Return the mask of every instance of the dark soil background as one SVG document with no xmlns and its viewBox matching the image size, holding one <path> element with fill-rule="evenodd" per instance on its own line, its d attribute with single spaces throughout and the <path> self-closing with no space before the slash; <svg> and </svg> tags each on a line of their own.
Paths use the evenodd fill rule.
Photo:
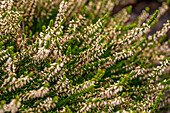
<svg viewBox="0 0 170 113">
<path fill-rule="evenodd" d="M 163 1 L 167 1 L 165 0 L 121 0 L 120 5 L 115 7 L 113 10 L 113 15 L 120 11 L 121 9 L 126 7 L 127 6 L 132 5 L 133 8 L 132 9 L 131 15 L 129 21 L 132 22 L 136 20 L 137 18 L 145 8 L 145 7 L 149 7 L 150 8 L 149 13 L 151 15 L 161 6 Z M 163 25 L 163 24 L 167 22 L 167 20 L 170 20 L 170 4 L 169 7 L 168 11 L 161 16 L 161 18 L 160 18 L 158 23 L 156 24 L 155 25 L 147 35 L 151 35 L 155 33 L 157 31 L 161 29 L 162 29 Z M 168 105 L 166 109 L 161 109 L 160 113 L 170 113 L 170 105 Z M 170 29 L 167 33 L 167 36 L 165 40 L 166 41 L 170 39 Z M 165 94 L 169 93 L 170 93 L 170 92 L 168 92 Z M 170 43 L 169 46 L 170 48 Z M 169 71 L 168 73 L 170 73 Z"/>
</svg>

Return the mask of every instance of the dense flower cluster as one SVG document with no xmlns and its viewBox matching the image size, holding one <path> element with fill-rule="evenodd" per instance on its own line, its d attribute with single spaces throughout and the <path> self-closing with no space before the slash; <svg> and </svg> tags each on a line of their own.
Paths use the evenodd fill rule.
<svg viewBox="0 0 170 113">
<path fill-rule="evenodd" d="M 112 17 L 109 17 L 114 6 L 119 4 L 120 0 L 31 0 L 1 0 L 0 3 L 0 90 L 0 113 L 11 112 L 13 113 L 18 112 L 68 112 L 66 113 L 76 112 L 80 113 L 85 112 L 118 112 L 156 112 L 163 107 L 170 103 L 169 95 L 165 93 L 170 90 L 170 81 L 166 76 L 170 73 L 165 73 L 170 71 L 170 58 L 168 58 L 170 51 L 168 46 L 170 40 L 164 41 L 167 33 L 170 28 L 170 20 L 167 20 L 162 29 L 153 34 L 146 37 L 146 35 L 151 29 L 157 21 L 169 8 L 168 3 L 163 3 L 161 7 L 151 16 L 150 16 L 146 7 L 136 21 L 130 24 L 128 22 L 132 6 L 126 7 Z M 40 25 L 41 29 L 33 28 Z M 50 18 L 49 25 L 46 24 Z"/>
</svg>

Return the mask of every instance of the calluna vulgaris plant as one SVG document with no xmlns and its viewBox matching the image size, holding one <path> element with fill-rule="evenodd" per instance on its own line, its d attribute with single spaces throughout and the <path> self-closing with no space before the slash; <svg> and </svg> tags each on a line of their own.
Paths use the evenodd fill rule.
<svg viewBox="0 0 170 113">
<path fill-rule="evenodd" d="M 74 112 L 119 112 L 156 112 L 170 103 L 169 94 L 165 93 L 170 90 L 170 79 L 168 79 L 170 60 L 168 57 L 170 50 L 167 45 L 170 41 L 165 41 L 167 31 L 170 29 L 170 20 L 163 24 L 163 28 L 152 35 L 146 35 L 158 20 L 168 9 L 169 0 L 156 10 L 151 17 L 148 12 L 150 8 L 146 8 L 137 19 L 136 21 L 130 24 L 128 21 L 132 7 L 128 6 L 120 11 L 112 17 L 106 16 L 111 14 L 113 7 L 119 4 L 120 0 L 70 0 L 66 1 L 58 0 L 1 0 L 0 3 L 0 101 L 0 113 L 9 112 L 65 112 L 69 113 Z"/>
</svg>

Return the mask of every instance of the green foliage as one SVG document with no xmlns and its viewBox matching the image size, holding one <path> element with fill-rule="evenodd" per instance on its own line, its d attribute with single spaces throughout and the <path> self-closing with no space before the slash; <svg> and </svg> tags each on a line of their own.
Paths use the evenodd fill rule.
<svg viewBox="0 0 170 113">
<path fill-rule="evenodd" d="M 166 4 L 169 5 L 170 4 L 170 0 L 166 0 Z"/>
<path fill-rule="evenodd" d="M 154 14 L 153 13 L 153 17 L 151 17 L 147 24 L 149 25 L 155 20 L 158 15 L 159 10 L 156 10 Z"/>
<path fill-rule="evenodd" d="M 147 13 L 149 12 L 150 8 L 148 7 L 146 7 L 145 10 Z"/>
<path fill-rule="evenodd" d="M 130 14 L 132 10 L 132 6 L 131 5 L 127 7 L 126 6 L 127 13 Z"/>
<path fill-rule="evenodd" d="M 69 57 L 71 54 L 71 47 L 69 45 L 66 52 L 66 56 Z"/>
</svg>

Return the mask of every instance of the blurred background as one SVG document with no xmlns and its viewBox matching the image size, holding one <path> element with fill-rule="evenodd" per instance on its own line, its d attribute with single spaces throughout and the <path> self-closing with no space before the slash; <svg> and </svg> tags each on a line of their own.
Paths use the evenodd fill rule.
<svg viewBox="0 0 170 113">
<path fill-rule="evenodd" d="M 167 1 L 165 0 L 121 0 L 120 5 L 116 6 L 113 10 L 113 15 L 115 14 L 123 8 L 127 6 L 132 5 L 132 10 L 131 14 L 130 19 L 129 21 L 133 21 L 132 22 L 136 20 L 137 18 L 145 8 L 145 7 L 149 7 L 150 8 L 149 13 L 151 16 L 155 11 L 155 10 L 159 8 L 162 4 L 162 2 Z M 161 17 L 156 25 L 152 28 L 151 33 L 150 31 L 148 35 L 150 35 L 161 29 L 163 27 L 163 23 L 164 23 L 168 20 L 170 20 L 170 7 L 169 10 Z M 170 31 L 168 31 L 166 40 L 165 40 L 166 42 L 169 38 L 170 40 Z M 169 46 L 170 48 L 170 45 Z"/>
</svg>

